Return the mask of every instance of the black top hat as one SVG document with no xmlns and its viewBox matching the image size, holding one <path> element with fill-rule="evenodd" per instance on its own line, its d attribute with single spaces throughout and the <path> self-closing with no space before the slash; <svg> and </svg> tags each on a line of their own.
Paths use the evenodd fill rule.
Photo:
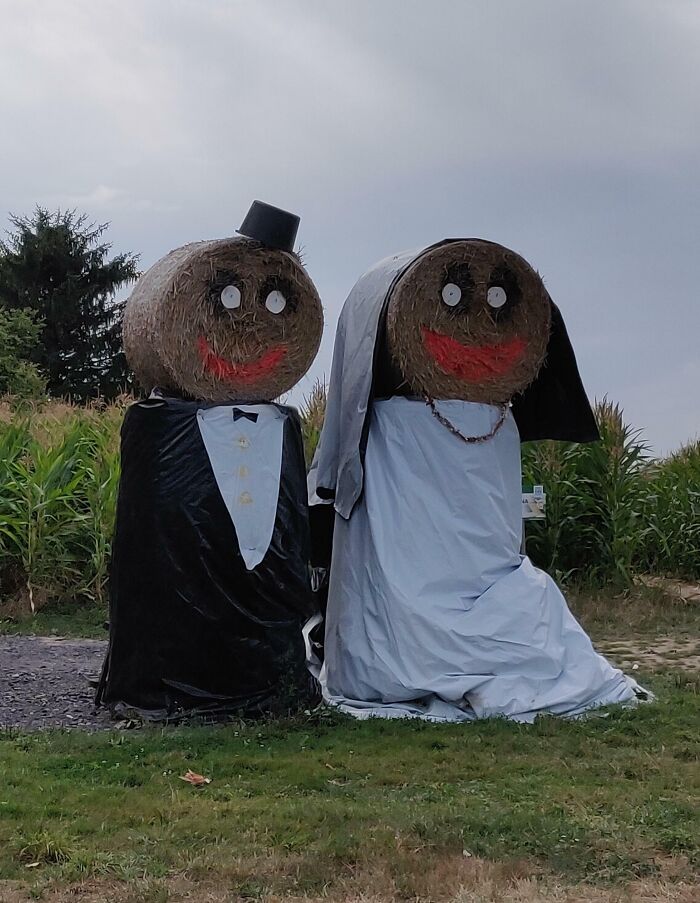
<svg viewBox="0 0 700 903">
<path fill-rule="evenodd" d="M 246 237 L 254 239 L 270 247 L 291 252 L 293 248 L 300 220 L 298 216 L 260 201 L 254 200 L 243 222 L 237 232 Z"/>
</svg>

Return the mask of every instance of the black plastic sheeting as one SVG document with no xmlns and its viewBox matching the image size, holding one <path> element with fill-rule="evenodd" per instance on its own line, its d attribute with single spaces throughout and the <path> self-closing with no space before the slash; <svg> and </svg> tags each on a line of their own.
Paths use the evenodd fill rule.
<svg viewBox="0 0 700 903">
<path fill-rule="evenodd" d="M 184 715 L 214 717 L 288 711 L 308 703 L 316 691 L 305 667 L 302 625 L 315 609 L 309 570 L 310 544 L 303 444 L 298 414 L 291 408 L 276 406 L 285 416 L 280 490 L 273 538 L 263 561 L 249 572 L 240 554 L 234 527 L 220 493 L 197 424 L 197 410 L 208 405 L 186 400 L 153 398 L 133 405 L 126 414 L 121 437 L 122 472 L 119 491 L 110 583 L 110 641 L 95 702 L 110 707 L 117 718 L 133 713 L 149 720 L 175 720 Z"/>
</svg>

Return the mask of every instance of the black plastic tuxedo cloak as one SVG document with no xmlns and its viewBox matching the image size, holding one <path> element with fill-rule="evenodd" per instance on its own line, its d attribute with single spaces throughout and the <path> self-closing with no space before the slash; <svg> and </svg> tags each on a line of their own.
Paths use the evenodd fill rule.
<svg viewBox="0 0 700 903">
<path fill-rule="evenodd" d="M 129 408 L 122 429 L 122 465 L 111 575 L 110 644 L 96 699 L 119 714 L 132 712 L 149 719 L 174 719 L 184 714 L 212 716 L 286 709 L 307 697 L 311 684 L 305 670 L 301 627 L 313 608 L 309 577 L 309 536 L 303 445 L 298 415 L 294 409 L 270 403 L 217 405 L 166 397 L 153 397 Z M 245 491 L 236 474 L 246 467 Z"/>
</svg>

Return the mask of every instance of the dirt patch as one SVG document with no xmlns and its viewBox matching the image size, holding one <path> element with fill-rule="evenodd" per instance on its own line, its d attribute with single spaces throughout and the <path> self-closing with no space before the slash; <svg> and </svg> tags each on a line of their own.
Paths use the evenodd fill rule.
<svg viewBox="0 0 700 903">
<path fill-rule="evenodd" d="M 684 602 L 691 603 L 700 603 L 700 584 L 696 583 L 690 583 L 675 579 L 656 576 L 644 576 L 640 578 L 640 583 L 647 586 L 659 588 L 672 597 L 677 597 Z"/>
<path fill-rule="evenodd" d="M 40 899 L 48 903 L 63 903 L 79 901 L 83 903 L 103 903 L 107 900 L 117 903 L 194 903 L 228 903 L 254 899 L 282 903 L 392 903 L 410 898 L 395 887 L 362 887 L 363 881 L 352 881 L 353 888 L 326 891 L 320 895 L 278 895 L 224 881 L 199 882 L 182 878 L 172 878 L 167 880 L 118 883 L 102 881 L 88 881 L 59 888 L 46 887 L 31 893 L 14 882 L 0 882 L 0 903 L 27 903 L 32 899 Z M 543 901 L 558 903 L 696 903 L 700 888 L 697 884 L 677 883 L 661 881 L 639 881 L 616 888 L 597 887 L 592 885 L 563 883 L 551 878 L 531 877 L 510 877 L 504 874 L 503 865 L 476 860 L 469 874 L 462 875 L 460 885 L 453 889 L 438 885 L 424 895 L 410 895 L 411 900 L 447 903 L 536 903 Z"/>
<path fill-rule="evenodd" d="M 0 728 L 19 728 L 23 730 L 34 730 L 52 728 L 110 729 L 114 725 L 105 711 L 96 712 L 94 705 L 94 687 L 91 683 L 99 676 L 107 645 L 105 641 L 82 639 L 64 639 L 57 637 L 0 636 Z"/>
<path fill-rule="evenodd" d="M 700 673 L 700 637 L 682 637 L 671 635 L 656 637 L 631 637 L 624 640 L 611 640 L 598 643 L 597 647 L 614 665 L 630 672 L 640 669 L 644 671 L 680 670 L 692 673 Z"/>
</svg>

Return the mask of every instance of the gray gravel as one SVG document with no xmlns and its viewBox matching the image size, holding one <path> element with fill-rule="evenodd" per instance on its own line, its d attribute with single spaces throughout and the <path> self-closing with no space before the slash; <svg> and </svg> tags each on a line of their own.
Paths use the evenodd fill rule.
<svg viewBox="0 0 700 903">
<path fill-rule="evenodd" d="M 0 728 L 17 728 L 30 731 L 51 728 L 77 728 L 85 730 L 102 730 L 116 727 L 105 710 L 96 711 L 94 704 L 94 687 L 89 682 L 98 679 L 107 646 L 106 641 L 83 639 L 65 639 L 58 637 L 0 636 Z"/>
</svg>

